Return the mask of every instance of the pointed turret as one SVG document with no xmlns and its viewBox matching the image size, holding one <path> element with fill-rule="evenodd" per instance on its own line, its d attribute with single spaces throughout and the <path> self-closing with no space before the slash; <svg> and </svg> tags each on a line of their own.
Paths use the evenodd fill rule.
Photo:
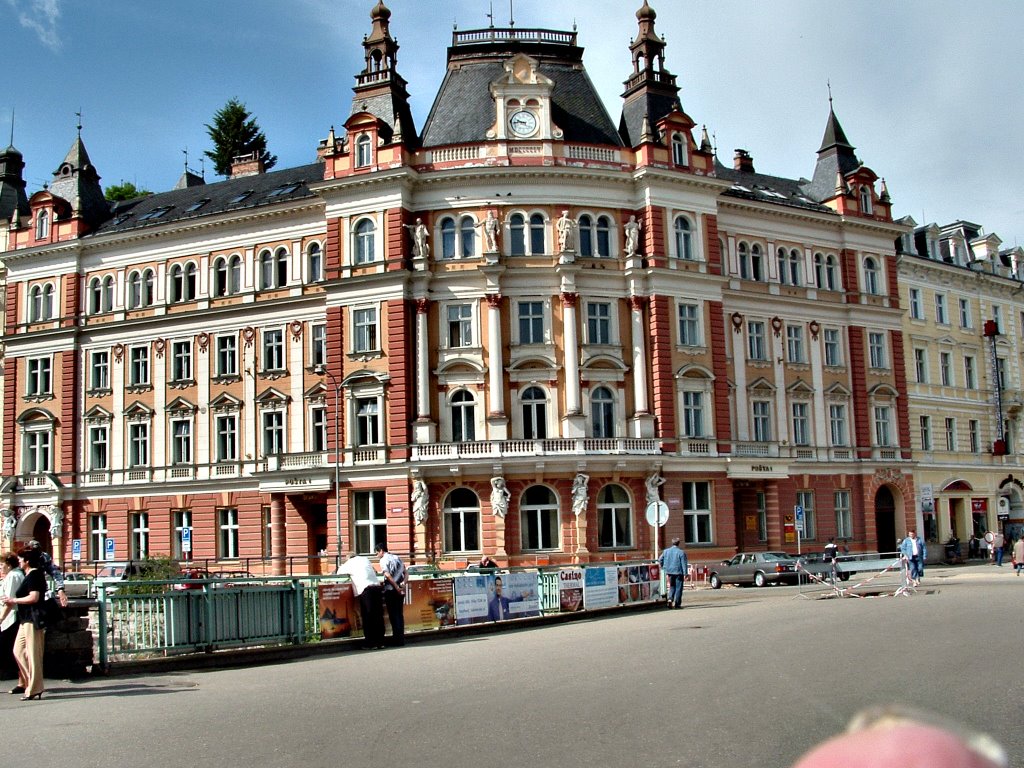
<svg viewBox="0 0 1024 768">
<path fill-rule="evenodd" d="M 109 217 L 109 203 L 105 200 L 100 183 L 100 177 L 92 164 L 80 135 L 79 134 L 61 164 L 54 172 L 49 189 L 49 193 L 70 203 L 72 217 L 81 218 L 89 230 Z"/>
<path fill-rule="evenodd" d="M 830 109 L 821 145 L 818 151 L 818 157 L 813 178 L 806 188 L 808 195 L 816 201 L 823 201 L 836 196 L 838 188 L 837 174 L 845 180 L 846 175 L 856 170 L 861 165 L 833 109 L 830 96 Z"/>
<path fill-rule="evenodd" d="M 679 91 L 675 76 L 664 68 L 665 42 L 655 31 L 656 13 L 645 0 L 642 7 L 636 12 L 638 23 L 638 33 L 630 46 L 634 71 L 625 84 L 623 111 L 620 122 L 620 133 L 625 144 L 634 148 L 643 142 L 645 121 L 650 126 L 655 126 L 668 114 L 679 109 Z"/>
<path fill-rule="evenodd" d="M 25 165 L 22 154 L 11 144 L 0 155 L 0 222 L 12 223 L 23 216 L 27 218 L 30 212 L 26 191 L 26 183 L 23 176 Z"/>
<path fill-rule="evenodd" d="M 381 136 L 386 141 L 402 142 L 409 146 L 417 146 L 418 140 L 410 108 L 406 82 L 398 73 L 396 67 L 399 44 L 390 34 L 389 27 L 391 12 L 380 0 L 371 12 L 372 30 L 363 40 L 365 68 L 357 77 L 350 114 L 369 113 L 386 124 L 388 136 Z"/>
</svg>

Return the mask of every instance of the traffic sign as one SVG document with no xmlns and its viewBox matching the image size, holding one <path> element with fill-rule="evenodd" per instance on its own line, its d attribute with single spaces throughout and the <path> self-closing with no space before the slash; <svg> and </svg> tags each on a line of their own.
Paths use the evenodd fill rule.
<svg viewBox="0 0 1024 768">
<path fill-rule="evenodd" d="M 81 547 L 82 543 L 81 539 L 72 539 L 72 557 L 73 561 L 81 561 Z"/>
<path fill-rule="evenodd" d="M 183 527 L 181 530 L 181 548 L 183 553 L 191 552 L 192 548 L 192 532 L 191 527 Z"/>
<path fill-rule="evenodd" d="M 795 505 L 794 510 L 795 526 L 797 531 L 802 534 L 804 533 L 804 508 L 800 505 Z"/>
<path fill-rule="evenodd" d="M 669 509 L 667 504 L 663 501 L 658 501 L 647 504 L 646 513 L 646 518 L 648 523 L 653 526 L 664 526 L 669 517 Z"/>
<path fill-rule="evenodd" d="M 113 560 L 115 556 L 115 538 L 109 537 L 105 539 L 105 560 Z"/>
</svg>

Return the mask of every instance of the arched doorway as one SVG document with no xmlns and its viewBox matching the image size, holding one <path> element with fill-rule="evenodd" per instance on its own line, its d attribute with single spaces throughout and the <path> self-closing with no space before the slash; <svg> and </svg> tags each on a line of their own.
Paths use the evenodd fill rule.
<svg viewBox="0 0 1024 768">
<path fill-rule="evenodd" d="M 879 552 L 895 552 L 897 545 L 897 540 L 895 510 L 896 509 L 895 500 L 891 491 L 887 486 L 881 486 L 875 496 L 876 541 Z"/>
</svg>

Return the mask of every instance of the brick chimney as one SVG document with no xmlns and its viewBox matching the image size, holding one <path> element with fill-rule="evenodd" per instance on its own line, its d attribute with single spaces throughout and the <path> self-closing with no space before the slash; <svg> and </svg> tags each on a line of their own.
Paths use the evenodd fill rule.
<svg viewBox="0 0 1024 768">
<path fill-rule="evenodd" d="M 230 178 L 236 178 L 250 176 L 265 173 L 264 161 L 258 152 L 253 152 L 248 154 L 236 156 L 232 159 L 231 171 Z"/>
<path fill-rule="evenodd" d="M 739 171 L 753 173 L 754 169 L 753 158 L 745 149 L 735 149 L 734 162 L 734 170 Z"/>
</svg>

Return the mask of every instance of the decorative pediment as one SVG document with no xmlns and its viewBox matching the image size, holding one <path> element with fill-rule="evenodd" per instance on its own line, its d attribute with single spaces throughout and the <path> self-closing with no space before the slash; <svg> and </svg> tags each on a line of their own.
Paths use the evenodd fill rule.
<svg viewBox="0 0 1024 768">
<path fill-rule="evenodd" d="M 549 373 L 556 371 L 559 367 L 554 358 L 543 355 L 533 355 L 516 360 L 507 368 L 511 372 L 522 372 L 535 371 Z"/>
<path fill-rule="evenodd" d="M 287 404 L 291 400 L 290 396 L 273 387 L 269 387 L 254 399 L 259 405 L 280 405 Z"/>
<path fill-rule="evenodd" d="M 605 354 L 596 354 L 587 358 L 582 368 L 589 371 L 598 370 L 612 370 L 618 372 L 625 372 L 628 368 L 622 361 L 612 356 Z"/>
<path fill-rule="evenodd" d="M 878 399 L 895 399 L 899 396 L 897 390 L 890 385 L 882 383 L 875 386 L 868 391 L 869 398 Z"/>
<path fill-rule="evenodd" d="M 209 405 L 210 409 L 216 412 L 230 412 L 240 410 L 244 403 L 238 398 L 230 394 L 225 392 L 211 400 Z"/>
<path fill-rule="evenodd" d="M 826 389 L 824 393 L 826 398 L 830 400 L 836 401 L 840 400 L 845 401 L 849 399 L 851 395 L 851 391 L 841 384 L 837 382 Z"/>
<path fill-rule="evenodd" d="M 178 415 L 193 415 L 197 410 L 197 406 L 182 397 L 177 397 L 166 406 L 166 411 L 171 414 Z"/>
<path fill-rule="evenodd" d="M 99 424 L 108 423 L 112 420 L 113 414 L 102 406 L 94 405 L 84 415 L 84 422 L 92 424 Z"/>
<path fill-rule="evenodd" d="M 139 401 L 135 401 L 125 408 L 123 413 L 126 419 L 132 421 L 139 421 L 151 419 L 154 413 L 153 409 L 144 404 Z"/>
<path fill-rule="evenodd" d="M 49 411 L 43 408 L 30 408 L 25 411 L 17 418 L 17 422 L 21 425 L 26 426 L 35 423 L 42 423 L 55 424 L 57 421 L 56 417 Z"/>
<path fill-rule="evenodd" d="M 715 380 L 712 370 L 703 365 L 693 364 L 683 365 L 675 374 L 677 379 L 700 379 Z"/>
<path fill-rule="evenodd" d="M 362 383 L 370 383 L 375 382 L 383 384 L 390 380 L 390 376 L 387 372 L 377 371 L 366 369 L 362 369 L 352 373 L 345 377 L 341 383 L 343 387 L 350 387 Z"/>
<path fill-rule="evenodd" d="M 440 365 L 435 372 L 438 375 L 483 374 L 485 371 L 484 367 L 478 362 L 474 360 L 462 358 L 449 360 Z"/>
<path fill-rule="evenodd" d="M 776 389 L 773 383 L 763 377 L 760 377 L 749 384 L 747 388 L 749 392 L 754 393 L 769 394 L 774 393 Z"/>
<path fill-rule="evenodd" d="M 813 396 L 814 392 L 814 388 L 802 379 L 798 379 L 786 388 L 787 393 L 792 396 L 809 398 Z"/>
<path fill-rule="evenodd" d="M 304 393 L 304 399 L 312 401 L 318 401 L 322 402 L 326 397 L 328 389 L 324 382 L 320 381 L 307 389 Z"/>
</svg>

